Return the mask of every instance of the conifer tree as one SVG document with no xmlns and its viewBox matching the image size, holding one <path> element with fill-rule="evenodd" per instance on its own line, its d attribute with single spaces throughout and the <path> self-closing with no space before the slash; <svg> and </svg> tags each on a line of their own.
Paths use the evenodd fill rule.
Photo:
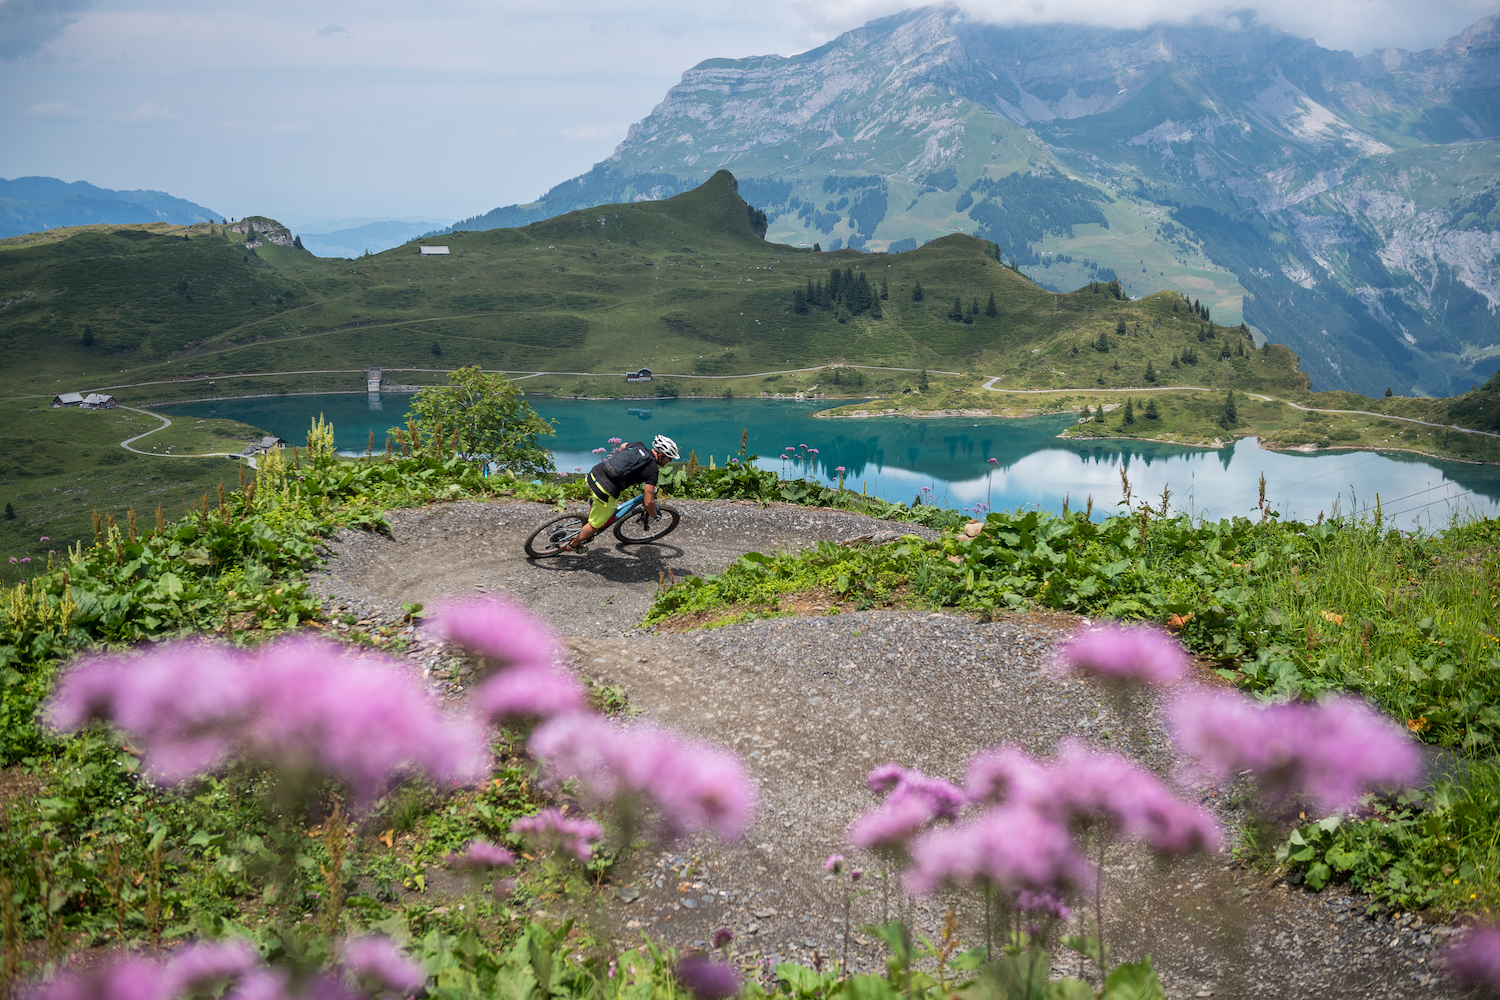
<svg viewBox="0 0 1500 1000">
<path fill-rule="evenodd" d="M 1108 353 L 1110 349 L 1110 345 L 1107 333 L 1101 332 L 1097 340 L 1094 344 L 1095 350 L 1104 353 Z"/>
<path fill-rule="evenodd" d="M 889 291 L 887 281 L 883 276 L 881 280 L 879 299 L 884 300 L 889 300 Z"/>
<path fill-rule="evenodd" d="M 1115 334 L 1123 336 L 1127 334 L 1127 329 L 1126 324 L 1123 318 L 1119 318 L 1115 328 Z"/>
<path fill-rule="evenodd" d="M 817 288 L 814 284 L 813 279 L 808 277 L 805 293 L 807 302 L 812 305 L 820 305 L 819 293 Z"/>
<path fill-rule="evenodd" d="M 1154 383 L 1158 381 L 1158 376 L 1151 360 L 1148 359 L 1144 375 L 1145 380 L 1149 383 Z"/>
<path fill-rule="evenodd" d="M 84 328 L 81 340 L 82 346 L 87 348 L 92 346 L 95 338 L 91 326 L 86 324 Z"/>
<path fill-rule="evenodd" d="M 808 311 L 806 291 L 800 287 L 794 290 L 793 301 L 793 311 L 798 314 L 803 314 Z"/>
<path fill-rule="evenodd" d="M 1171 362 L 1171 367 L 1175 369 L 1180 369 L 1181 365 L 1181 361 L 1178 354 L 1174 352 Z"/>
<path fill-rule="evenodd" d="M 1238 422 L 1237 411 L 1232 389 L 1228 389 L 1226 395 L 1219 422 L 1222 428 L 1229 429 Z"/>
<path fill-rule="evenodd" d="M 813 252 L 817 253 L 821 252 L 822 248 L 820 243 L 815 243 L 813 247 Z"/>
<path fill-rule="evenodd" d="M 1385 397 L 1393 397 L 1393 390 L 1391 387 L 1387 387 L 1384 394 Z"/>
<path fill-rule="evenodd" d="M 871 302 L 870 311 L 870 316 L 875 319 L 883 319 L 883 311 L 880 305 L 880 299 L 876 298 Z"/>
<path fill-rule="evenodd" d="M 835 268 L 830 270 L 827 288 L 827 292 L 830 302 L 837 302 L 844 297 L 843 274 L 839 269 Z"/>
<path fill-rule="evenodd" d="M 1148 402 L 1144 414 L 1146 418 L 1153 420 L 1159 419 L 1159 412 L 1156 399 L 1153 396 Z"/>
<path fill-rule="evenodd" d="M 975 311 L 972 305 L 964 307 L 962 321 L 966 324 L 972 324 L 974 320 Z"/>
<path fill-rule="evenodd" d="M 854 281 L 854 300 L 851 305 L 855 313 L 861 313 L 869 310 L 875 298 L 865 273 L 861 271 Z"/>
<path fill-rule="evenodd" d="M 949 320 L 959 321 L 963 320 L 964 308 L 959 297 L 955 298 L 948 314 Z"/>
<path fill-rule="evenodd" d="M 996 317 L 998 311 L 994 293 L 990 292 L 984 314 L 988 317 Z"/>
<path fill-rule="evenodd" d="M 1102 403 L 1098 405 L 1093 418 L 1094 422 L 1101 424 L 1105 422 L 1105 410 Z M 1100 381 L 1102 384 L 1102 376 Z"/>
<path fill-rule="evenodd" d="M 1080 412 L 1080 422 L 1084 422 L 1090 420 L 1092 416 L 1092 409 L 1086 404 L 1084 404 Z"/>
<path fill-rule="evenodd" d="M 912 300 L 915 302 L 920 302 L 924 300 L 924 293 L 920 281 L 917 281 L 912 293 Z"/>
<path fill-rule="evenodd" d="M 1123 425 L 1133 425 L 1135 421 L 1133 400 L 1127 398 L 1123 412 Z"/>
<path fill-rule="evenodd" d="M 919 380 L 919 387 L 920 391 L 925 393 L 929 388 L 928 372 L 925 368 L 920 371 Z"/>
</svg>

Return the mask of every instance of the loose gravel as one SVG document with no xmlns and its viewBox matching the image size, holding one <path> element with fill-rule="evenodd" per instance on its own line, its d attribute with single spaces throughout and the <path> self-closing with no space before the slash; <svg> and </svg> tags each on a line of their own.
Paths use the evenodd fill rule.
<svg viewBox="0 0 1500 1000">
<path fill-rule="evenodd" d="M 890 760 L 957 780 L 974 751 L 1008 742 L 1045 756 L 1065 737 L 1120 750 L 1165 777 L 1178 767 L 1153 704 L 1122 717 L 1106 693 L 1083 680 L 1060 680 L 1047 670 L 1056 641 L 1086 622 L 1070 616 L 1014 615 L 983 623 L 959 615 L 882 610 L 776 619 L 677 634 L 642 631 L 638 624 L 664 577 L 717 572 L 746 551 L 778 551 L 897 528 L 928 536 L 933 532 L 841 512 L 721 501 L 681 502 L 683 525 L 659 544 L 621 548 L 610 540 L 581 556 L 527 561 L 520 543 L 553 510 L 538 503 L 461 503 L 389 514 L 393 537 L 341 531 L 326 571 L 313 575 L 331 615 L 353 616 L 347 627 L 403 652 L 440 696 L 461 699 L 469 677 L 464 659 L 403 619 L 401 604 L 483 593 L 510 593 L 551 621 L 566 638 L 572 667 L 581 675 L 626 689 L 636 716 L 733 749 L 744 759 L 761 789 L 758 821 L 740 845 L 699 839 L 644 853 L 620 871 L 606 912 L 623 940 L 645 931 L 677 947 L 701 947 L 721 925 L 736 931 L 735 951 L 746 962 L 838 958 L 843 948 L 847 883 L 824 874 L 823 860 L 841 852 L 869 873 L 854 905 L 849 960 L 859 968 L 879 967 L 882 953 L 861 928 L 895 905 L 874 861 L 844 848 L 843 831 L 872 801 L 863 777 L 875 765 Z M 1169 997 L 1459 997 L 1434 971 L 1437 950 L 1453 930 L 1410 915 L 1366 919 L 1365 902 L 1333 889 L 1312 895 L 1237 865 L 1226 855 L 1165 866 L 1129 847 L 1112 852 L 1106 864 L 1106 922 L 1116 960 L 1151 955 Z M 948 905 L 956 902 L 971 942 L 977 923 L 962 901 L 939 899 L 911 904 L 916 932 L 935 938 Z M 1233 821 L 1219 789 L 1204 788 L 1203 801 Z M 1076 957 L 1068 953 L 1054 972 L 1077 974 Z"/>
</svg>

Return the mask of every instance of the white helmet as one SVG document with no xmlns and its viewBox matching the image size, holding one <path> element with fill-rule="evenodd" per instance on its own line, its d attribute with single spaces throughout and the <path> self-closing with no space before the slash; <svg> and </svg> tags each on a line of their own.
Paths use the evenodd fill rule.
<svg viewBox="0 0 1500 1000">
<path fill-rule="evenodd" d="M 654 438 L 651 446 L 653 450 L 663 455 L 670 461 L 676 461 L 680 456 L 679 449 L 673 440 L 663 435 L 659 435 Z"/>
</svg>

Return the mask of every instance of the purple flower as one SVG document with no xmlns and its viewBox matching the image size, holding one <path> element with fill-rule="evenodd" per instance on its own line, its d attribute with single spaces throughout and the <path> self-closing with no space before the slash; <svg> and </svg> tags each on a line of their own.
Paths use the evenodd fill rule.
<svg viewBox="0 0 1500 1000">
<path fill-rule="evenodd" d="M 1063 643 L 1059 648 L 1058 665 L 1063 673 L 1089 672 L 1108 680 L 1166 685 L 1180 680 L 1187 667 L 1187 659 L 1179 644 L 1169 636 L 1149 627 L 1104 626 L 1090 630 Z"/>
<path fill-rule="evenodd" d="M 20 559 L 20 563 L 25 564 L 31 561 L 31 557 L 23 557 Z"/>
<path fill-rule="evenodd" d="M 469 842 L 464 854 L 450 853 L 445 859 L 451 866 L 479 871 L 499 867 L 509 867 L 515 864 L 515 856 L 508 850 L 482 840 L 474 840 Z"/>
<path fill-rule="evenodd" d="M 717 950 L 725 948 L 734 941 L 734 933 L 728 927 L 721 927 L 713 934 L 712 944 L 713 948 Z"/>
<path fill-rule="evenodd" d="M 582 862 L 587 861 L 592 854 L 593 845 L 602 839 L 603 832 L 598 823 L 587 819 L 571 819 L 566 817 L 557 809 L 549 808 L 529 817 L 516 820 L 510 825 L 510 831 L 542 845 L 569 855 Z"/>
<path fill-rule="evenodd" d="M 1066 741 L 1052 767 L 1056 797 L 1050 808 L 1060 810 L 1064 821 L 1101 821 L 1126 835 L 1139 838 L 1153 849 L 1166 854 L 1183 854 L 1201 850 L 1216 850 L 1222 840 L 1217 824 L 1206 811 L 1177 797 L 1149 772 L 1114 753 L 1092 753 L 1082 743 Z"/>
<path fill-rule="evenodd" d="M 591 451 L 591 453 L 597 455 L 601 455 L 606 453 L 606 448 L 596 448 Z"/>
<path fill-rule="evenodd" d="M 480 709 L 492 720 L 501 723 L 515 723 L 548 719 L 558 715 L 580 711 L 585 708 L 586 697 L 580 685 L 571 677 L 552 669 L 526 665 L 499 674 L 486 681 L 476 692 L 475 699 Z"/>
<path fill-rule="evenodd" d="M 906 773 L 905 769 L 892 761 L 874 768 L 867 776 L 867 784 L 873 794 L 881 796 L 889 792 L 897 786 Z"/>
<path fill-rule="evenodd" d="M 845 861 L 844 856 L 839 854 L 833 854 L 826 859 L 824 866 L 826 871 L 838 874 L 842 871 L 842 867 Z"/>
<path fill-rule="evenodd" d="M 16 557 L 10 557 L 10 561 L 13 565 L 14 564 L 18 563 L 18 558 Z"/>
<path fill-rule="evenodd" d="M 1006 804 L 988 811 L 975 820 L 959 826 L 929 831 L 911 845 L 912 866 L 905 875 L 906 886 L 915 894 L 926 895 L 945 884 L 993 887 L 1009 894 L 1023 889 L 1059 896 L 1074 886 L 1087 884 L 1090 868 L 1076 850 L 1071 834 L 1063 825 L 1026 806 Z"/>
<path fill-rule="evenodd" d="M 670 835 L 677 836 L 707 828 L 729 841 L 739 838 L 754 819 L 756 792 L 739 759 L 714 747 L 677 738 L 653 727 L 640 725 L 622 731 L 599 717 L 576 714 L 556 717 L 537 729 L 529 744 L 534 754 L 546 761 L 547 772 L 555 782 L 577 778 L 587 800 L 597 804 L 611 802 L 629 809 L 652 804 L 658 809 Z"/>
<path fill-rule="evenodd" d="M 1033 914 L 1043 914 L 1053 919 L 1065 922 L 1071 919 L 1071 911 L 1060 898 L 1049 893 L 1036 893 L 1023 889 L 1016 894 L 1015 907 L 1021 911 Z"/>
<path fill-rule="evenodd" d="M 867 783 L 874 794 L 885 796 L 882 805 L 856 818 L 849 828 L 848 839 L 852 845 L 888 854 L 902 854 L 913 836 L 938 819 L 956 820 L 966 801 L 963 791 L 945 780 L 929 776 L 915 770 L 907 770 L 894 763 L 879 766 L 867 776 Z"/>
<path fill-rule="evenodd" d="M 184 992 L 199 992 L 234 979 L 239 979 L 257 970 L 260 964 L 258 954 L 245 942 L 226 943 L 201 943 L 187 947 L 173 956 L 165 970 L 165 978 L 169 981 L 168 996 Z"/>
<path fill-rule="evenodd" d="M 238 981 L 238 988 L 229 994 L 233 998 L 280 1000 L 284 997 L 285 978 L 260 966 L 256 953 L 246 943 L 196 944 L 183 950 L 164 963 L 132 957 L 80 973 L 65 975 L 42 985 L 27 995 L 32 1000 L 173 1000 L 183 994 L 209 991 L 228 981 Z"/>
<path fill-rule="evenodd" d="M 138 739 L 151 774 L 171 785 L 221 765 L 231 754 L 279 769 L 287 781 L 343 780 L 360 804 L 369 804 L 395 776 L 417 770 L 439 781 L 475 781 L 485 773 L 485 738 L 475 723 L 443 715 L 408 671 L 373 656 L 347 655 L 345 648 L 330 642 L 295 638 L 272 643 L 251 654 L 190 642 L 171 644 L 139 657 L 106 657 L 87 660 L 64 676 L 49 704 L 49 722 L 56 730 L 72 731 L 96 719 L 112 722 Z"/>
<path fill-rule="evenodd" d="M 615 444 L 617 445 L 623 443 L 623 439 L 619 437 L 611 437 L 608 441 L 609 444 Z"/>
<path fill-rule="evenodd" d="M 841 474 L 846 472 L 846 468 L 843 466 L 837 466 L 834 471 Z"/>
<path fill-rule="evenodd" d="M 345 946 L 344 965 L 367 995 L 387 991 L 406 996 L 412 994 L 424 984 L 426 976 L 421 967 L 406 958 L 390 939 L 382 936 L 367 936 L 352 940 Z"/>
<path fill-rule="evenodd" d="M 1261 706 L 1241 695 L 1193 692 L 1180 697 L 1169 707 L 1175 742 L 1195 759 L 1206 772 L 1222 780 L 1249 770 L 1273 806 L 1285 805 L 1294 795 L 1307 794 L 1322 809 L 1333 811 L 1352 806 L 1369 786 L 1406 786 L 1420 775 L 1420 759 L 1415 745 L 1398 726 L 1352 698 L 1338 698 L 1321 705 L 1309 703 Z"/>
<path fill-rule="evenodd" d="M 853 869 L 850 874 L 851 881 L 856 882 L 860 881 L 864 874 L 862 870 L 858 869 Z"/>
<path fill-rule="evenodd" d="M 993 457 L 987 459 L 987 463 L 993 466 L 998 464 L 998 459 Z"/>
<path fill-rule="evenodd" d="M 674 969 L 675 976 L 693 995 L 697 1000 L 725 1000 L 738 994 L 740 989 L 740 982 L 737 972 L 728 965 L 716 962 L 703 955 L 689 955 L 678 962 Z"/>
<path fill-rule="evenodd" d="M 1445 954 L 1445 965 L 1450 976 L 1462 985 L 1487 987 L 1492 990 L 1500 991 L 1500 930 L 1491 925 L 1476 925 L 1466 930 L 1450 945 Z"/>
<path fill-rule="evenodd" d="M 447 604 L 441 608 L 432 623 L 438 635 L 448 641 L 500 662 L 508 667 L 530 666 L 549 669 L 558 655 L 557 640 L 552 629 L 537 619 L 519 603 L 496 597 L 467 599 Z"/>
<path fill-rule="evenodd" d="M 39 540 L 41 542 L 46 542 L 50 541 L 49 536 L 41 536 Z"/>
<path fill-rule="evenodd" d="M 1047 769 L 1035 762 L 1017 746 L 1006 746 L 996 750 L 984 751 L 974 757 L 967 770 L 965 788 L 971 800 L 997 805 L 1009 802 L 1038 808 L 1054 798 L 1053 780 Z"/>
</svg>

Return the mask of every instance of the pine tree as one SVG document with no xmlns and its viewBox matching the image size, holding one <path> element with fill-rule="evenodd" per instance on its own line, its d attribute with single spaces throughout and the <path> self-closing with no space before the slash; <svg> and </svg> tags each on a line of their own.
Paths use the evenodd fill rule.
<svg viewBox="0 0 1500 1000">
<path fill-rule="evenodd" d="M 1181 361 L 1177 353 L 1174 351 L 1171 362 L 1171 367 L 1175 369 L 1180 369 L 1181 365 Z"/>
<path fill-rule="evenodd" d="M 928 391 L 929 387 L 928 373 L 925 368 L 920 371 L 919 378 L 919 390 L 924 393 Z"/>
<path fill-rule="evenodd" d="M 1135 421 L 1133 400 L 1127 398 L 1123 412 L 1123 425 L 1133 425 Z"/>
<path fill-rule="evenodd" d="M 822 248 L 820 243 L 815 243 L 813 247 L 813 252 L 817 253 L 821 252 Z"/>
<path fill-rule="evenodd" d="M 861 313 L 869 310 L 871 306 L 876 300 L 865 272 L 861 271 L 854 282 L 854 301 L 852 305 L 854 312 Z"/>
<path fill-rule="evenodd" d="M 880 305 L 880 300 L 877 298 L 872 301 L 870 308 L 870 316 L 875 319 L 883 319 L 883 311 Z"/>
<path fill-rule="evenodd" d="M 1127 329 L 1125 321 L 1121 318 L 1116 321 L 1115 333 L 1118 335 L 1123 336 L 1127 334 Z"/>
<path fill-rule="evenodd" d="M 1148 359 L 1144 375 L 1145 380 L 1149 383 L 1154 383 L 1158 381 L 1158 376 L 1151 360 Z"/>
<path fill-rule="evenodd" d="M 881 281 L 879 298 L 882 300 L 889 300 L 889 291 L 887 281 L 883 276 Z"/>
<path fill-rule="evenodd" d="M 794 290 L 793 299 L 793 309 L 796 314 L 804 314 L 808 311 L 806 291 L 800 287 Z"/>
<path fill-rule="evenodd" d="M 1237 408 L 1234 400 L 1233 389 L 1227 390 L 1219 422 L 1222 428 L 1229 429 L 1238 422 L 1237 413 Z"/>
<path fill-rule="evenodd" d="M 915 285 L 912 294 L 912 300 L 915 302 L 920 302 L 924 300 L 924 293 L 919 280 Z"/>
<path fill-rule="evenodd" d="M 1394 395 L 1391 387 L 1387 387 L 1384 394 L 1385 397 L 1391 397 Z"/>
<path fill-rule="evenodd" d="M 987 304 L 985 308 L 985 315 L 988 317 L 996 317 L 998 312 L 995 297 L 993 291 L 989 295 Z"/>
<path fill-rule="evenodd" d="M 1092 409 L 1086 404 L 1084 404 L 1080 412 L 1080 422 L 1085 422 L 1091 419 L 1092 415 Z"/>
<path fill-rule="evenodd" d="M 440 358 L 442 355 L 442 348 L 440 342 L 436 340 L 434 340 L 431 345 L 430 352 L 432 356 Z"/>
<path fill-rule="evenodd" d="M 1147 419 L 1156 420 L 1160 415 L 1155 397 L 1149 399 L 1144 414 Z"/>
<path fill-rule="evenodd" d="M 86 324 L 84 328 L 81 340 L 82 346 L 87 348 L 92 346 L 95 338 L 91 326 Z"/>
<path fill-rule="evenodd" d="M 843 274 L 838 268 L 830 270 L 827 288 L 828 299 L 832 302 L 836 302 L 840 300 L 844 297 Z"/>
<path fill-rule="evenodd" d="M 301 239 L 299 235 L 294 238 L 294 247 L 297 249 L 305 249 L 303 245 Z"/>
<path fill-rule="evenodd" d="M 1102 403 L 1097 406 L 1093 419 L 1094 422 L 1101 424 L 1105 422 L 1105 411 Z M 1102 385 L 1102 376 L 1100 381 Z"/>
<path fill-rule="evenodd" d="M 820 305 L 820 300 L 819 291 L 811 278 L 808 278 L 805 293 L 807 302 L 811 305 Z"/>
<path fill-rule="evenodd" d="M 1110 349 L 1110 345 L 1108 337 L 1106 333 L 1101 332 L 1094 346 L 1096 350 L 1102 353 L 1108 353 Z"/>
<path fill-rule="evenodd" d="M 973 316 L 979 316 L 981 308 L 978 301 L 977 296 L 974 296 L 971 302 L 970 311 Z"/>
<path fill-rule="evenodd" d="M 15 520 L 17 516 L 11 503 L 7 502 L 5 507 L 4 516 L 5 520 Z"/>
<path fill-rule="evenodd" d="M 948 314 L 949 320 L 959 321 L 963 320 L 964 308 L 959 297 L 955 298 Z"/>
<path fill-rule="evenodd" d="M 852 308 L 854 304 L 853 300 L 855 287 L 855 277 L 852 268 L 847 268 L 842 272 L 841 283 L 841 289 L 845 302 Z"/>
<path fill-rule="evenodd" d="M 975 310 L 972 305 L 964 308 L 962 320 L 965 324 L 972 324 L 974 321 Z"/>
</svg>

